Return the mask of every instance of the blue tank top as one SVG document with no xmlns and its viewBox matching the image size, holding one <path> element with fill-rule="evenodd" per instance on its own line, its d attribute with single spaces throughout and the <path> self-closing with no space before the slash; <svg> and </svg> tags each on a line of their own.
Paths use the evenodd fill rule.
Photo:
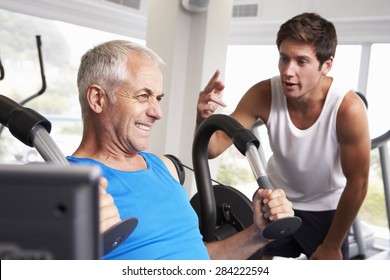
<svg viewBox="0 0 390 280">
<path fill-rule="evenodd" d="M 188 201 L 187 194 L 184 189 L 172 176 L 161 159 L 149 153 L 139 152 L 146 162 L 148 169 L 130 172 L 113 169 L 95 160 L 84 158 L 66 157 L 71 164 L 97 165 L 102 169 L 102 174 L 109 182 L 107 190 L 113 197 L 121 218 L 135 217 L 139 220 L 137 227 L 127 240 L 102 258 L 123 260 L 134 259 L 149 260 L 166 259 L 171 260 L 175 259 L 180 260 L 210 259 L 198 227 L 198 217 Z"/>
</svg>

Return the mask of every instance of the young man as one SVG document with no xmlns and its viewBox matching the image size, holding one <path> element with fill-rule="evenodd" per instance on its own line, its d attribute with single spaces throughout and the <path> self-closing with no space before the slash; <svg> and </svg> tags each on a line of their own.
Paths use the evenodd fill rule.
<svg viewBox="0 0 390 280">
<path fill-rule="evenodd" d="M 327 76 L 332 66 L 337 44 L 336 31 L 333 24 L 314 13 L 304 13 L 290 19 L 280 27 L 276 42 L 280 54 L 279 63 L 280 75 L 260 82 L 252 86 L 242 98 L 231 116 L 250 129 L 259 117 L 266 125 L 273 154 L 268 163 L 267 170 L 272 184 L 285 190 L 287 197 L 293 204 L 294 213 L 303 220 L 302 227 L 291 236 L 274 242 L 265 248 L 264 258 L 272 258 L 272 256 L 297 257 L 302 253 L 311 259 L 348 259 L 348 242 L 347 235 L 365 197 L 367 189 L 370 160 L 370 139 L 365 105 L 356 93 L 340 85 L 339 79 Z M 219 95 L 225 86 L 218 80 L 219 72 L 217 71 L 199 97 L 198 106 L 197 125 L 213 113 L 218 105 L 225 106 Z M 221 131 L 217 131 L 212 137 L 209 144 L 209 154 L 211 158 L 220 155 L 231 143 L 230 139 Z"/>
<path fill-rule="evenodd" d="M 204 259 L 210 258 L 227 259 L 246 259 L 271 241 L 262 237 L 262 231 L 269 221 L 265 217 L 269 217 L 273 220 L 293 215 L 291 204 L 286 198 L 282 190 L 269 191 L 263 189 L 256 192 L 253 203 L 254 215 L 254 224 L 226 240 L 204 244 L 198 226 L 198 218 L 191 206 L 184 188 L 178 183 L 177 172 L 172 162 L 167 157 L 160 157 L 143 151 L 149 147 L 149 139 L 154 123 L 162 117 L 160 102 L 164 95 L 162 91 L 162 74 L 159 67 L 163 62 L 155 53 L 145 47 L 130 42 L 117 40 L 104 43 L 88 51 L 82 58 L 77 80 L 84 128 L 80 146 L 68 160 L 73 164 L 92 164 L 100 166 L 103 176 L 101 191 L 101 231 L 108 229 L 122 218 L 138 217 L 138 224 L 135 230 L 127 240 L 104 257 L 106 259 Z"/>
</svg>

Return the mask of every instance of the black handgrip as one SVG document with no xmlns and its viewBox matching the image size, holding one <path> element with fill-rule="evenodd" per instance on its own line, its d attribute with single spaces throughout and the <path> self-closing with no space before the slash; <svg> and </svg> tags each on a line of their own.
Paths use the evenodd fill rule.
<svg viewBox="0 0 390 280">
<path fill-rule="evenodd" d="M 108 230 L 107 231 L 103 233 L 104 252 L 104 256 L 105 255 L 109 253 L 123 243 L 132 233 L 136 227 L 138 223 L 138 219 L 136 218 L 129 218 L 121 221 L 116 224 Z"/>
<path fill-rule="evenodd" d="M 0 123 L 3 125 L 8 127 L 8 120 L 13 111 L 21 107 L 21 105 L 11 99 L 5 96 L 1 95 L 0 96 Z"/>
<path fill-rule="evenodd" d="M 45 117 L 33 110 L 29 108 L 24 107 L 12 100 L 4 96 L 0 95 L 0 123 L 5 126 L 8 127 L 10 132 L 14 136 L 23 143 L 33 148 L 33 139 L 35 128 L 39 125 L 43 126 L 49 133 L 51 130 L 51 123 Z"/>
<path fill-rule="evenodd" d="M 268 177 L 266 176 L 261 176 L 257 178 L 257 181 L 259 188 L 266 189 L 272 189 L 273 187 Z"/>
<path fill-rule="evenodd" d="M 302 220 L 298 217 L 295 216 L 291 217 L 287 217 L 279 219 L 268 224 L 263 231 L 263 236 L 266 238 L 271 240 L 275 239 L 279 239 L 287 236 L 295 232 L 299 229 L 302 224 Z"/>
</svg>

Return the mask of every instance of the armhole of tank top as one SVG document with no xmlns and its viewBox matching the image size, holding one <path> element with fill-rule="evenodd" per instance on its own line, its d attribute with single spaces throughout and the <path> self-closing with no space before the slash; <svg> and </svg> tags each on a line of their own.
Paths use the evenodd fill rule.
<svg viewBox="0 0 390 280">
<path fill-rule="evenodd" d="M 265 125 L 268 127 L 266 128 L 268 128 L 273 116 L 274 112 L 275 112 L 274 108 L 275 106 L 275 102 L 277 102 L 275 95 L 275 88 L 277 92 L 279 90 L 277 82 L 278 83 L 279 80 L 278 77 L 280 76 L 275 76 L 270 79 L 271 85 L 271 102 L 269 114 L 268 119 Z"/>
<path fill-rule="evenodd" d="M 339 92 L 342 93 L 336 96 L 337 100 L 335 104 L 334 103 L 335 111 L 334 122 L 332 125 L 334 129 L 334 133 L 337 140 L 338 142 L 337 124 L 337 120 L 339 109 L 345 97 L 351 89 L 348 89 L 344 87 L 338 86 L 337 84 L 333 84 L 334 82 L 334 78 L 333 81 L 331 88 L 330 87 L 329 93 L 334 94 L 335 94 Z"/>
</svg>

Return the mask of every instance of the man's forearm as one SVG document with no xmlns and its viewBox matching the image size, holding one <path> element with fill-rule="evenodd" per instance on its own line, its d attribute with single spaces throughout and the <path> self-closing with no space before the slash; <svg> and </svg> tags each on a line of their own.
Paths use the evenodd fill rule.
<svg viewBox="0 0 390 280">
<path fill-rule="evenodd" d="M 252 225 L 244 230 L 224 240 L 207 243 L 206 245 L 211 259 L 239 260 L 243 260 L 247 259 L 255 253 L 260 249 L 270 242 L 270 241 L 260 236 L 260 234 L 254 225 Z"/>
</svg>

